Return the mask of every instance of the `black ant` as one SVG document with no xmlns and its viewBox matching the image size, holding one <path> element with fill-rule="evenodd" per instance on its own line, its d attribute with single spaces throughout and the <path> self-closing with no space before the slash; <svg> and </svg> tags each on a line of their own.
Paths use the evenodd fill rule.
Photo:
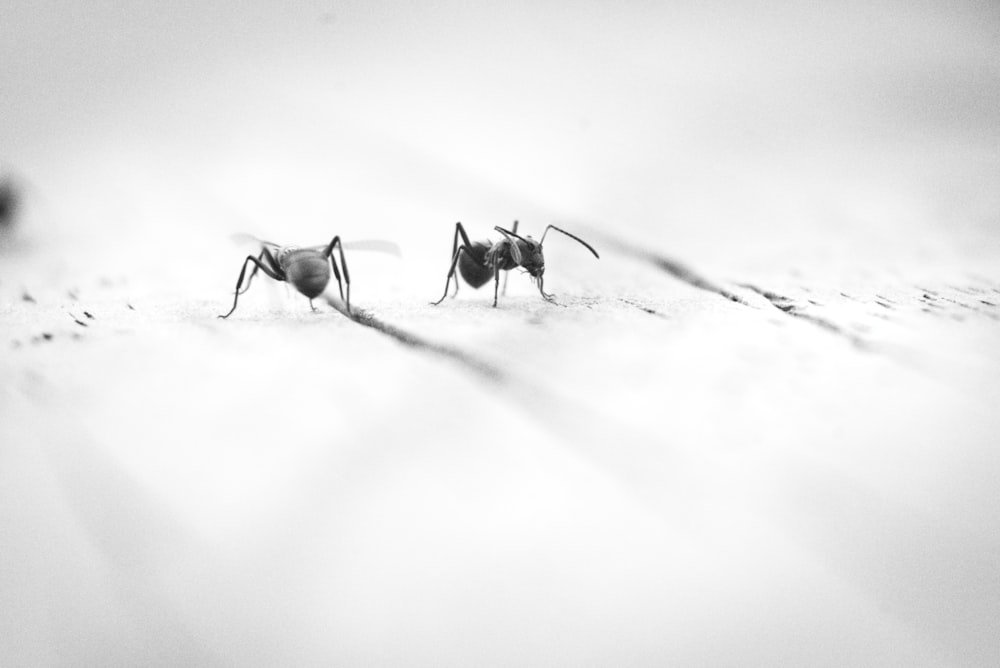
<svg viewBox="0 0 1000 668">
<path fill-rule="evenodd" d="M 343 246 L 339 236 L 335 236 L 328 245 L 304 248 L 293 246 L 280 246 L 271 242 L 256 240 L 262 248 L 258 256 L 248 255 L 244 263 L 237 282 L 232 309 L 226 314 L 217 317 L 225 319 L 235 311 L 239 295 L 245 293 L 249 288 L 252 280 L 259 270 L 275 280 L 289 282 L 301 293 L 308 298 L 313 309 L 312 300 L 323 293 L 330 281 L 331 267 L 338 284 L 341 300 L 345 302 L 350 314 L 350 279 L 344 255 Z M 341 274 L 333 255 L 334 246 L 338 248 L 344 281 L 347 286 L 347 296 L 345 300 Z M 254 267 L 246 281 L 246 285 L 241 291 L 248 264 L 254 263 Z"/>
<path fill-rule="evenodd" d="M 542 246 L 548 230 L 556 230 L 580 243 L 599 259 L 597 251 L 580 238 L 553 225 L 547 225 L 540 241 L 536 241 L 530 236 L 523 237 L 517 234 L 518 222 L 515 220 L 512 231 L 497 226 L 493 228 L 502 234 L 503 238 L 496 242 L 484 241 L 471 242 L 461 222 L 456 223 L 451 264 L 443 297 L 432 304 L 439 305 L 448 294 L 448 289 L 457 267 L 462 277 L 472 288 L 479 289 L 493 277 L 495 284 L 493 307 L 497 306 L 500 272 L 522 267 L 538 285 L 540 294 L 546 301 L 554 301 L 554 295 L 545 293 L 543 287 L 544 259 Z M 454 297 L 458 293 L 459 282 L 456 276 Z M 459 246 L 459 235 L 464 243 Z M 506 293 L 506 275 L 503 292 Z"/>
</svg>

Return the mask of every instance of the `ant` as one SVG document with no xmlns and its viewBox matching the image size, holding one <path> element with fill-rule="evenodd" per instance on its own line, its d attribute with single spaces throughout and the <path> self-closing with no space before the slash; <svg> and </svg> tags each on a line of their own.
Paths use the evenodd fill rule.
<svg viewBox="0 0 1000 668">
<path fill-rule="evenodd" d="M 244 263 L 237 282 L 233 306 L 227 314 L 217 316 L 223 319 L 227 318 L 235 311 L 239 295 L 245 293 L 249 288 L 252 280 L 259 270 L 275 280 L 289 282 L 302 294 L 308 298 L 313 309 L 312 300 L 321 294 L 329 284 L 331 267 L 338 284 L 341 300 L 345 302 L 350 314 L 350 279 L 344 255 L 343 246 L 339 236 L 335 236 L 328 245 L 304 248 L 293 246 L 280 246 L 274 243 L 255 239 L 262 247 L 258 256 L 248 255 Z M 333 255 L 334 246 L 338 248 L 342 268 L 347 289 L 347 296 L 345 301 L 341 274 Z M 254 267 L 246 281 L 246 285 L 241 291 L 248 264 L 254 263 Z"/>
<path fill-rule="evenodd" d="M 554 302 L 554 295 L 545 293 L 543 288 L 544 258 L 542 248 L 546 234 L 550 229 L 558 231 L 580 243 L 599 259 L 597 251 L 580 238 L 554 225 L 547 225 L 540 241 L 536 241 L 530 236 L 523 237 L 517 234 L 518 224 L 516 220 L 511 231 L 495 225 L 495 230 L 504 236 L 497 242 L 483 241 L 471 242 L 461 222 L 457 222 L 453 243 L 452 260 L 443 297 L 431 305 L 439 305 L 445 298 L 452 278 L 455 274 L 457 265 L 460 274 L 471 287 L 478 289 L 494 278 L 495 286 L 493 307 L 497 306 L 500 272 L 522 267 L 538 285 L 540 293 L 545 300 Z M 455 291 L 453 297 L 458 293 L 459 281 L 455 276 Z M 506 274 L 503 288 L 506 293 Z M 459 235 L 464 243 L 459 246 Z"/>
</svg>

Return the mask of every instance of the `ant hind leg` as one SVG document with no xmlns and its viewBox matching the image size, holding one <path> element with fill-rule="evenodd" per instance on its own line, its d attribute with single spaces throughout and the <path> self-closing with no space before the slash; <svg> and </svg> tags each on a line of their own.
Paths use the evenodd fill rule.
<svg viewBox="0 0 1000 668">
<path fill-rule="evenodd" d="M 325 255 L 329 260 L 335 277 L 337 281 L 341 300 L 345 302 L 347 311 L 350 315 L 351 311 L 350 300 L 350 280 L 349 273 L 344 254 L 342 241 L 339 236 L 335 236 L 330 243 L 325 251 Z M 336 262 L 333 257 L 333 250 L 336 245 L 339 253 L 341 267 L 343 270 L 343 283 L 346 283 L 346 300 L 344 293 L 344 287 L 341 281 L 341 274 Z"/>
<path fill-rule="evenodd" d="M 444 292 L 441 298 L 435 302 L 431 302 L 431 305 L 439 305 L 448 296 L 448 292 L 453 276 L 456 284 L 455 294 L 457 294 L 459 280 L 457 275 L 456 277 L 456 269 L 459 258 L 462 252 L 468 253 L 467 247 L 465 245 L 461 245 L 454 251 L 453 258 L 447 277 Z M 456 243 L 457 241 L 457 232 L 456 234 Z M 458 223 L 459 227 L 462 224 Z"/>
<path fill-rule="evenodd" d="M 461 236 L 464 247 L 472 247 L 472 244 L 461 222 L 457 222 L 454 236 L 453 237 L 453 258 L 459 247 L 459 236 Z M 451 298 L 454 298 L 457 294 L 460 286 L 460 282 L 456 276 L 455 281 L 455 288 Z"/>
</svg>

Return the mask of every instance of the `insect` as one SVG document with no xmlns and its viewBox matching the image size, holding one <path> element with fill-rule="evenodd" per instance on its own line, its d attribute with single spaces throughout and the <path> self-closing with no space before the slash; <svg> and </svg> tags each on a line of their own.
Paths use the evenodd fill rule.
<svg viewBox="0 0 1000 668">
<path fill-rule="evenodd" d="M 233 305 L 229 312 L 219 318 L 228 318 L 236 309 L 238 297 L 249 289 L 252 280 L 260 270 L 274 280 L 289 282 L 302 294 L 308 298 L 312 308 L 312 300 L 323 293 L 330 281 L 331 269 L 337 281 L 341 299 L 345 302 L 350 314 L 350 279 L 340 236 L 336 236 L 325 246 L 306 247 L 280 246 L 271 242 L 256 240 L 262 247 L 258 256 L 248 255 L 243 264 L 236 286 Z M 343 271 L 343 284 L 340 270 L 333 256 L 335 246 L 339 251 L 340 265 Z M 247 266 L 254 265 L 250 275 L 246 276 Z M 344 282 L 347 287 L 346 300 L 344 294 Z"/>
<path fill-rule="evenodd" d="M 451 264 L 443 297 L 432 304 L 439 305 L 447 295 L 451 280 L 457 268 L 463 279 L 472 287 L 478 289 L 494 278 L 495 287 L 493 307 L 497 307 L 500 272 L 522 267 L 537 284 L 542 297 L 548 301 L 554 301 L 554 295 L 545 293 L 543 279 L 545 269 L 543 251 L 544 240 L 549 230 L 555 230 L 577 241 L 599 259 L 597 251 L 580 238 L 554 225 L 548 225 L 543 233 L 541 240 L 537 241 L 530 237 L 517 234 L 518 223 L 516 220 L 511 231 L 498 226 L 494 229 L 503 236 L 495 243 L 484 241 L 471 242 L 461 222 L 456 223 Z M 455 296 L 459 286 L 458 277 L 455 277 Z M 507 286 L 505 276 L 504 293 Z M 463 242 L 459 246 L 459 236 Z"/>
</svg>

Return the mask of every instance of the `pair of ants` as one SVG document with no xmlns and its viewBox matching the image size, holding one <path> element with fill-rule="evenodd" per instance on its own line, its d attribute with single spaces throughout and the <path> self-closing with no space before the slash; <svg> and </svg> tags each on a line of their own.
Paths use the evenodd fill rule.
<svg viewBox="0 0 1000 668">
<path fill-rule="evenodd" d="M 597 251 L 582 239 L 554 225 L 548 225 L 537 242 L 530 236 L 522 236 L 517 233 L 518 225 L 516 220 L 510 230 L 497 226 L 493 228 L 503 236 L 495 243 L 488 241 L 471 242 L 461 222 L 456 223 L 451 263 L 443 296 L 431 305 L 438 305 L 447 297 L 451 281 L 455 280 L 454 298 L 458 291 L 459 285 L 456 268 L 464 281 L 477 290 L 493 278 L 495 285 L 493 307 L 497 306 L 500 289 L 500 274 L 521 267 L 537 283 L 540 294 L 546 301 L 554 301 L 554 296 L 543 291 L 543 275 L 545 270 L 543 244 L 549 230 L 555 230 L 579 242 L 599 259 Z M 344 248 L 339 236 L 335 236 L 328 245 L 304 248 L 280 245 L 260 240 L 261 250 L 257 256 L 247 255 L 237 281 L 233 305 L 229 312 L 218 317 L 227 318 L 235 311 L 239 296 L 247 291 L 253 278 L 261 271 L 273 279 L 290 283 L 311 301 L 324 292 L 330 282 L 331 272 L 336 279 L 341 298 L 350 314 L 350 278 L 344 254 Z M 339 252 L 340 268 L 334 257 L 334 248 Z M 248 278 L 245 274 L 250 264 L 254 265 Z M 504 293 L 507 287 L 505 274 Z M 346 283 L 346 299 L 343 291 Z"/>
</svg>

